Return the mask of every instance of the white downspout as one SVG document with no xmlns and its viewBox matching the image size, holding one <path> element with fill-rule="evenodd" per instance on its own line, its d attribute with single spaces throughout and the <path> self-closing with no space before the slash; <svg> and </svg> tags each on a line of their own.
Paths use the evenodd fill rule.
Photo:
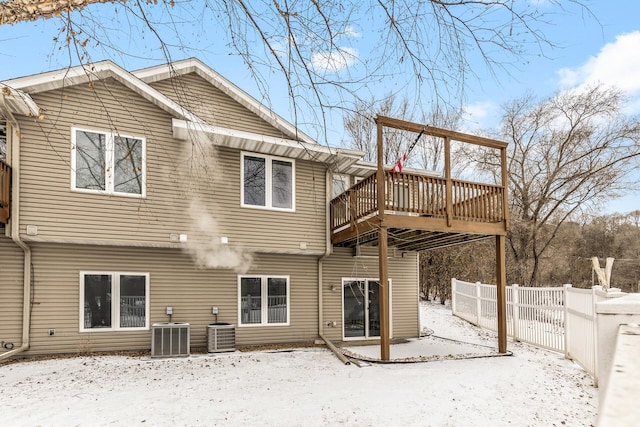
<svg viewBox="0 0 640 427">
<path fill-rule="evenodd" d="M 324 259 L 331 255 L 332 251 L 331 235 L 330 216 L 330 207 L 329 205 L 332 186 L 331 173 L 327 169 L 325 182 L 325 237 L 325 252 L 318 260 L 318 335 L 343 363 L 349 365 L 351 363 L 342 352 L 339 351 L 332 342 L 323 335 L 324 324 L 323 313 L 323 265 Z"/>
<path fill-rule="evenodd" d="M 12 191 L 10 223 L 11 227 L 11 237 L 15 244 L 21 248 L 24 253 L 23 274 L 23 304 L 22 341 L 21 346 L 0 354 L 0 361 L 4 360 L 29 349 L 30 343 L 31 294 L 31 248 L 24 242 L 20 239 L 19 228 L 19 202 L 20 194 L 19 190 L 20 176 L 20 129 L 18 123 L 5 102 L 4 96 L 0 96 L 0 107 L 10 125 L 11 132 L 7 132 L 7 137 L 10 138 L 11 148 Z"/>
</svg>

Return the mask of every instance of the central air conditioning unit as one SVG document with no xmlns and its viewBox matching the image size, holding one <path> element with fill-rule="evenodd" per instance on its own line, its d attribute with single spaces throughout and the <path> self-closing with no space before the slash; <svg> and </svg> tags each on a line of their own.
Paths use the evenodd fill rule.
<svg viewBox="0 0 640 427">
<path fill-rule="evenodd" d="M 152 334 L 151 357 L 185 357 L 190 355 L 190 324 L 177 322 L 161 322 L 152 324 Z"/>
<path fill-rule="evenodd" d="M 235 325 L 219 322 L 221 323 L 213 323 L 207 326 L 207 345 L 209 353 L 235 351 Z"/>
</svg>

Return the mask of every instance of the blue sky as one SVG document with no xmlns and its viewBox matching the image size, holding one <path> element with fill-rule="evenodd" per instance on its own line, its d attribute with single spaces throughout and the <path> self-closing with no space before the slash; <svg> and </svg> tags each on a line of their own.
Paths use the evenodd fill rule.
<svg viewBox="0 0 640 427">
<path fill-rule="evenodd" d="M 549 17 L 551 23 L 538 27 L 556 47 L 544 47 L 543 54 L 532 48 L 520 63 L 516 63 L 506 71 L 495 69 L 495 76 L 479 63 L 474 67 L 478 77 L 466 80 L 464 104 L 468 113 L 464 126 L 467 131 L 495 126 L 498 119 L 500 105 L 529 91 L 542 98 L 560 90 L 598 81 L 615 84 L 625 91 L 632 100 L 630 112 L 640 114 L 640 2 L 632 0 L 586 2 L 594 16 L 582 13 L 568 2 L 563 2 L 573 14 L 553 12 Z M 205 13 L 194 7 L 182 17 L 184 22 L 171 22 L 160 27 L 162 35 L 176 47 L 170 48 L 173 60 L 196 56 L 286 118 L 298 122 L 301 128 L 314 137 L 319 137 L 316 112 L 301 112 L 294 118 L 284 82 L 277 74 L 263 71 L 263 83 L 256 83 L 241 58 L 230 50 L 226 29 L 220 22 L 204 21 L 200 17 Z M 62 25 L 59 20 L 51 19 L 0 27 L 0 80 L 63 68 L 77 62 L 61 44 L 53 41 Z M 97 46 L 89 43 L 92 60 L 109 59 L 130 70 L 156 65 L 165 62 L 165 55 L 160 51 L 154 34 L 108 3 L 90 6 L 92 16 L 99 18 L 102 25 L 94 35 L 103 42 Z M 319 50 L 308 58 L 318 67 L 327 66 L 343 76 L 358 76 L 358 66 L 368 62 L 370 55 L 380 54 L 369 31 L 374 22 L 360 20 L 354 16 L 353 22 L 342 30 L 345 55 L 337 57 Z M 381 83 L 370 83 L 357 88 L 361 97 L 383 96 L 390 92 L 413 93 L 415 88 L 404 74 Z M 329 130 L 327 137 L 333 146 L 344 140 L 341 129 L 343 117 L 339 111 L 330 111 L 326 118 Z M 640 208 L 640 192 L 610 203 L 605 210 L 624 212 Z M 156 8 L 153 18 L 168 23 L 165 8 Z M 547 0 L 528 0 L 540 8 L 550 7 Z M 340 95 L 329 91 L 327 97 Z M 423 100 L 428 101 L 428 95 L 423 95 Z"/>
<path fill-rule="evenodd" d="M 640 80 L 638 72 L 640 63 L 640 2 L 629 0 L 611 2 L 601 1 L 591 3 L 590 8 L 594 16 L 569 16 L 561 17 L 556 24 L 549 27 L 548 37 L 557 44 L 556 48 L 549 50 L 547 57 L 531 58 L 529 64 L 522 67 L 508 76 L 500 76 L 499 81 L 484 79 L 482 85 L 473 85 L 469 98 L 470 107 L 481 107 L 485 105 L 489 111 L 503 101 L 530 91 L 539 96 L 548 96 L 559 90 L 597 81 L 614 84 L 627 92 L 635 100 L 640 94 Z M 482 125 L 491 123 L 491 119 L 482 115 L 478 115 L 473 117 Z M 640 112 L 640 106 L 636 105 L 633 112 Z"/>
</svg>

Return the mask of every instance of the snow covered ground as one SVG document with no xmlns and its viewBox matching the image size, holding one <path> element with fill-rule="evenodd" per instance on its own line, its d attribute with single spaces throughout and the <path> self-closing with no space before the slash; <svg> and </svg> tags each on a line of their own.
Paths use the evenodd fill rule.
<svg viewBox="0 0 640 427">
<path fill-rule="evenodd" d="M 591 426 L 595 417 L 598 394 L 589 376 L 561 355 L 518 343 L 508 342 L 514 356 L 432 361 L 423 363 L 344 365 L 329 351 L 319 348 L 227 353 L 212 356 L 196 355 L 182 359 L 152 359 L 148 357 L 104 356 L 29 361 L 0 366 L 0 423 L 6 426 L 140 425 L 163 426 L 227 425 L 234 426 Z M 450 310 L 442 305 L 425 303 L 422 308 L 422 323 L 433 336 L 392 346 L 391 358 L 405 358 L 428 352 L 433 355 L 447 356 L 459 349 L 464 353 L 492 352 L 476 344 L 496 346 L 496 337 L 491 333 L 482 331 L 451 315 Z M 373 347 L 350 347 L 351 351 L 367 356 Z M 434 336 L 450 338 L 477 345 L 460 344 Z"/>
</svg>

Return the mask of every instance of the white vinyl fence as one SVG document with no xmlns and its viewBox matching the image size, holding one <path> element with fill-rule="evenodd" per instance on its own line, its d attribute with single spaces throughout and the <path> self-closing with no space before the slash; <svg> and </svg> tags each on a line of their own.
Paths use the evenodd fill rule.
<svg viewBox="0 0 640 427">
<path fill-rule="evenodd" d="M 595 304 L 606 299 L 626 295 L 617 289 L 612 289 L 608 292 L 603 291 L 601 286 L 595 286 L 590 289 L 576 289 L 569 285 L 558 287 L 546 287 L 536 288 L 513 285 L 506 287 L 507 311 L 507 334 L 515 340 L 529 343 L 547 349 L 563 353 L 566 357 L 574 360 L 597 380 L 597 339 L 595 317 Z M 485 329 L 497 331 L 497 293 L 495 285 L 460 281 L 454 278 L 452 282 L 452 311 L 455 315 Z"/>
</svg>

